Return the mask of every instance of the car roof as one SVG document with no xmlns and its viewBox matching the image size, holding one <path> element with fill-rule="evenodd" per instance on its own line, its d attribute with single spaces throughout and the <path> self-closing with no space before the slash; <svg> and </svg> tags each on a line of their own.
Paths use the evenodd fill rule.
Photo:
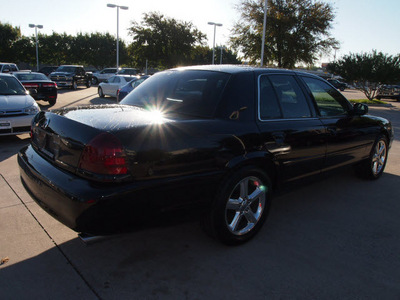
<svg viewBox="0 0 400 300">
<path fill-rule="evenodd" d="M 271 68 L 267 68 L 255 66 L 245 65 L 200 65 L 198 66 L 180 67 L 172 70 L 195 70 L 214 71 L 227 73 L 234 74 L 246 72 L 267 73 L 273 74 L 274 73 L 281 73 L 292 74 L 305 75 L 313 77 L 320 78 L 319 76 L 312 74 L 307 72 L 287 69 Z"/>
</svg>

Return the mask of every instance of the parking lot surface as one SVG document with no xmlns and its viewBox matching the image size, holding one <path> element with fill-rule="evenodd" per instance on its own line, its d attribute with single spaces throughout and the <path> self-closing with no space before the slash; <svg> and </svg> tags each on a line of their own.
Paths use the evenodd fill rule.
<svg viewBox="0 0 400 300">
<path fill-rule="evenodd" d="M 400 102 L 390 101 L 391 107 L 370 107 L 370 113 L 390 119 L 394 125 L 395 137 L 385 172 L 379 181 L 365 181 L 354 176 L 352 168 L 276 197 L 269 217 L 262 231 L 251 242 L 238 247 L 226 247 L 207 237 L 196 222 L 182 224 L 170 227 L 153 229 L 114 237 L 86 246 L 77 238 L 77 234 L 55 220 L 41 209 L 28 195 L 20 182 L 16 156 L 20 148 L 30 142 L 27 134 L 14 137 L 0 137 L 0 261 L 0 299 L 238 299 L 242 298 L 261 299 L 400 299 L 400 203 L 399 198 L 400 174 Z M 113 98 L 100 99 L 97 95 L 97 87 L 75 91 L 61 90 L 56 105 L 50 108 L 45 102 L 39 102 L 43 109 L 90 104 L 115 103 Z M 344 92 L 348 97 L 362 97 Z"/>
</svg>

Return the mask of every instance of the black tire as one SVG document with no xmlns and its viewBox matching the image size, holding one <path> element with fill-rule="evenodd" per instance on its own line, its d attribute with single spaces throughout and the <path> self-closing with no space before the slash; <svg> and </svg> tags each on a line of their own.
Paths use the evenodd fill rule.
<svg viewBox="0 0 400 300">
<path fill-rule="evenodd" d="M 219 240 L 226 245 L 238 245 L 246 242 L 255 236 L 261 228 L 267 217 L 271 203 L 272 187 L 271 182 L 267 174 L 261 170 L 252 166 L 247 166 L 236 171 L 224 180 L 215 198 L 212 209 L 205 217 L 203 221 L 203 227 L 206 232 Z"/>
<path fill-rule="evenodd" d="M 379 135 L 374 144 L 372 148 L 368 159 L 362 162 L 356 166 L 356 174 L 362 178 L 375 180 L 382 176 L 386 165 L 388 154 L 388 139 L 383 135 Z"/>
<path fill-rule="evenodd" d="M 381 97 L 374 97 L 378 100 L 381 100 Z"/>
<path fill-rule="evenodd" d="M 50 106 L 52 106 L 56 104 L 56 98 L 52 98 L 54 99 L 49 99 L 48 102 Z"/>
<path fill-rule="evenodd" d="M 98 93 L 99 97 L 104 98 L 105 96 L 103 92 L 101 87 L 98 87 Z"/>
<path fill-rule="evenodd" d="M 86 87 L 89 88 L 91 87 L 91 80 L 90 79 L 86 81 Z"/>
<path fill-rule="evenodd" d="M 92 85 L 95 85 L 99 83 L 98 79 L 96 77 L 92 77 L 91 81 Z"/>
<path fill-rule="evenodd" d="M 71 89 L 73 90 L 77 90 L 77 83 L 74 79 L 74 81 L 72 81 Z"/>
</svg>

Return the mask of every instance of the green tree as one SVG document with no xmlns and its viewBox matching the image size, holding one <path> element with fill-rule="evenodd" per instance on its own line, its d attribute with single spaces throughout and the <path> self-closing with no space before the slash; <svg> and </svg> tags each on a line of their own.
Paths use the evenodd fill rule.
<svg viewBox="0 0 400 300">
<path fill-rule="evenodd" d="M 190 22 L 185 22 L 166 17 L 160 13 L 155 12 L 145 13 L 141 25 L 136 22 L 132 22 L 132 27 L 128 29 L 133 38 L 133 42 L 129 47 L 129 51 L 136 66 L 144 66 L 147 59 L 152 66 L 160 68 L 169 68 L 185 64 L 191 60 L 191 53 L 193 48 L 204 43 L 206 36 L 202 33 Z"/>
<path fill-rule="evenodd" d="M 13 45 L 17 40 L 21 38 L 21 34 L 20 29 L 19 27 L 14 27 L 11 25 L 7 23 L 4 24 L 0 22 L 0 57 L 2 61 L 6 61 L 6 62 L 10 61 L 15 61 L 15 56 L 12 49 Z"/>
<path fill-rule="evenodd" d="M 209 64 L 212 62 L 212 56 L 213 50 L 207 46 L 197 46 L 192 49 L 191 55 L 191 59 L 190 64 L 196 65 Z M 241 62 L 238 58 L 236 53 L 235 53 L 230 49 L 223 47 L 222 54 L 222 64 L 241 64 Z M 221 51 L 220 47 L 216 47 L 215 56 L 215 64 L 219 64 L 221 60 Z"/>
<path fill-rule="evenodd" d="M 329 52 L 332 47 L 337 47 L 338 42 L 330 36 L 329 31 L 335 16 L 331 5 L 317 0 L 268 0 L 268 4 L 264 63 L 276 63 L 278 67 L 291 68 L 295 67 L 295 64 L 302 62 L 310 65 L 317 58 L 319 54 Z M 264 0 L 242 0 L 237 8 L 241 15 L 240 20 L 234 25 L 230 42 L 231 46 L 240 52 L 253 64 L 260 62 L 263 26 L 264 12 Z"/>
<path fill-rule="evenodd" d="M 339 75 L 349 82 L 354 82 L 357 89 L 361 90 L 370 101 L 375 98 L 381 84 L 388 84 L 395 83 L 400 81 L 400 55 L 396 56 L 387 55 L 381 52 L 377 53 L 375 49 L 372 53 L 350 54 L 345 56 L 336 62 L 332 63 L 328 65 L 328 71 L 335 74 Z"/>
</svg>

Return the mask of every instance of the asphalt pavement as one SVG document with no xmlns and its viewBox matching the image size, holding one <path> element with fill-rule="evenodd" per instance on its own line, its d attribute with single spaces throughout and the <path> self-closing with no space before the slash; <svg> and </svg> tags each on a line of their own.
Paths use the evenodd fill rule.
<svg viewBox="0 0 400 300">
<path fill-rule="evenodd" d="M 196 222 L 149 230 L 113 237 L 88 246 L 84 245 L 75 233 L 55 220 L 41 209 L 28 195 L 20 182 L 16 156 L 19 149 L 29 142 L 29 134 L 0 138 L 0 299 L 249 299 L 400 299 L 400 203 L 399 199 L 400 173 L 400 102 L 390 101 L 392 107 L 371 107 L 370 113 L 391 119 L 395 129 L 395 140 L 390 151 L 388 164 L 382 178 L 377 181 L 367 181 L 356 178 L 350 169 L 276 197 L 269 217 L 262 231 L 250 242 L 237 248 L 224 246 L 206 236 Z M 56 107 L 94 103 L 116 103 L 113 98 L 99 99 L 96 94 L 96 87 L 74 91 L 61 91 Z M 42 108 L 50 109 L 45 103 L 41 103 Z"/>
</svg>

